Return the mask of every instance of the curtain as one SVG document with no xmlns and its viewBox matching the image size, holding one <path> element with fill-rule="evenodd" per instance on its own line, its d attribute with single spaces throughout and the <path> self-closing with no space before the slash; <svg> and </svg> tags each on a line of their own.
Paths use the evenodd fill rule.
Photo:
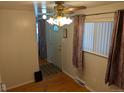
<svg viewBox="0 0 124 93">
<path fill-rule="evenodd" d="M 124 88 L 124 10 L 120 10 L 115 13 L 114 26 L 112 37 L 112 42 L 110 48 L 110 52 L 108 62 L 107 70 L 105 79 L 105 83 L 108 83 L 110 85 L 115 85 L 121 88 Z"/>
<path fill-rule="evenodd" d="M 83 61 L 83 57 L 82 44 L 82 39 L 84 27 L 85 16 L 81 15 L 76 15 L 78 16 L 74 16 L 74 28 L 73 43 L 73 63 L 74 67 L 75 67 L 80 70 L 82 70 L 83 66 L 83 62 L 81 61 Z"/>
<path fill-rule="evenodd" d="M 42 20 L 38 20 L 38 38 L 39 42 L 38 40 L 39 44 L 38 43 L 39 47 L 39 57 L 42 59 L 47 59 L 47 54 L 46 41 L 46 32 L 45 25 L 46 27 L 45 22 L 45 20 L 41 19 Z"/>
</svg>

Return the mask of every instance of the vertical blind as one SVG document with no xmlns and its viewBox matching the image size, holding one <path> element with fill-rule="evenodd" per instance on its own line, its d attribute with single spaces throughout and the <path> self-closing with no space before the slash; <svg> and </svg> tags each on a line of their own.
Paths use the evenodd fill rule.
<svg viewBox="0 0 124 93">
<path fill-rule="evenodd" d="M 109 46 L 111 41 L 111 37 L 113 29 L 113 22 L 111 21 L 107 22 L 89 22 L 85 23 L 85 28 L 83 36 L 83 42 L 82 40 L 83 44 L 83 47 L 82 47 L 84 51 L 90 52 L 93 53 L 107 57 L 108 57 L 109 50 Z"/>
</svg>

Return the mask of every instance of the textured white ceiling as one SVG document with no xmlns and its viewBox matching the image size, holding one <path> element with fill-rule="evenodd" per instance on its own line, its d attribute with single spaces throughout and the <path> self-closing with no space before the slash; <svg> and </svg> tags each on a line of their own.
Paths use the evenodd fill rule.
<svg viewBox="0 0 124 93">
<path fill-rule="evenodd" d="M 79 6 L 86 6 L 87 8 L 92 7 L 101 6 L 99 5 L 104 5 L 108 4 L 117 3 L 119 1 L 64 1 L 65 6 L 66 5 Z M 54 1 L 47 1 L 47 7 L 53 8 L 55 5 Z M 39 3 L 40 3 L 40 2 L 39 1 Z"/>
<path fill-rule="evenodd" d="M 0 1 L 0 10 L 1 8 L 14 9 L 23 9 L 32 10 L 33 8 L 33 3 L 35 2 L 31 1 Z M 87 8 L 99 6 L 108 4 L 117 3 L 119 2 L 117 1 L 64 1 L 64 5 L 67 6 L 67 5 L 78 6 L 86 6 Z M 55 2 L 53 1 L 46 1 L 46 6 L 48 10 L 53 10 L 55 5 Z M 42 1 L 37 1 L 39 10 L 40 10 L 40 9 L 42 6 Z"/>
<path fill-rule="evenodd" d="M 67 3 L 65 4 L 76 6 L 85 6 L 89 8 L 90 7 L 94 7 L 107 4 L 116 3 L 112 1 L 69 1 L 64 3 Z"/>
</svg>

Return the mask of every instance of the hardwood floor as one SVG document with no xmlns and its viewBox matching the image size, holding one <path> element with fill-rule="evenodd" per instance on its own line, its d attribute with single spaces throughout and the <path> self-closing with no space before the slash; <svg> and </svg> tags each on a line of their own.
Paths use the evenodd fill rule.
<svg viewBox="0 0 124 93">
<path fill-rule="evenodd" d="M 58 73 L 54 75 L 50 76 L 42 81 L 37 83 L 32 83 L 21 86 L 13 89 L 7 91 L 14 92 L 89 92 L 89 90 L 84 87 L 82 87 L 79 85 L 72 79 L 68 76 L 62 72 Z"/>
</svg>

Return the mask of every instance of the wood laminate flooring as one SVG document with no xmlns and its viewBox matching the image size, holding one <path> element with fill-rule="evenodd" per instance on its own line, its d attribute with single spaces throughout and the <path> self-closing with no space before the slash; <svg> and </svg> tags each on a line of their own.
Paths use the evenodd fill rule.
<svg viewBox="0 0 124 93">
<path fill-rule="evenodd" d="M 51 76 L 50 76 L 42 81 L 35 83 L 34 82 L 29 84 L 24 85 L 13 89 L 7 91 L 14 92 L 89 92 L 89 90 L 85 88 L 85 86 L 83 87 L 78 84 L 71 78 L 62 72 L 58 72 L 60 73 L 55 74 Z"/>
</svg>

